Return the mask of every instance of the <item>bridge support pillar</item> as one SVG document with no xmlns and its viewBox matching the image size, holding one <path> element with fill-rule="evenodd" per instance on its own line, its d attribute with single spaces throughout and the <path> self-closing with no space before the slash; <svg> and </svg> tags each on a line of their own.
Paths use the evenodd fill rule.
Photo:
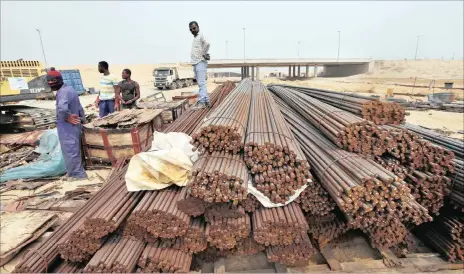
<svg viewBox="0 0 464 274">
<path fill-rule="evenodd" d="M 288 69 L 288 76 L 290 79 L 291 75 L 291 66 L 289 66 Z"/>
<path fill-rule="evenodd" d="M 317 66 L 314 66 L 314 77 L 317 78 Z"/>
<path fill-rule="evenodd" d="M 255 68 L 253 65 L 251 68 L 251 78 L 253 82 L 255 79 Z"/>
<path fill-rule="evenodd" d="M 260 80 L 259 70 L 259 66 L 257 66 L 256 69 L 256 80 L 260 81 L 258 80 Z"/>
<path fill-rule="evenodd" d="M 301 77 L 301 66 L 298 66 L 298 77 Z"/>
<path fill-rule="evenodd" d="M 293 66 L 293 77 L 297 76 L 296 75 L 296 66 Z"/>
<path fill-rule="evenodd" d="M 305 77 L 308 78 L 309 78 L 309 67 L 310 66 L 306 65 Z"/>
</svg>

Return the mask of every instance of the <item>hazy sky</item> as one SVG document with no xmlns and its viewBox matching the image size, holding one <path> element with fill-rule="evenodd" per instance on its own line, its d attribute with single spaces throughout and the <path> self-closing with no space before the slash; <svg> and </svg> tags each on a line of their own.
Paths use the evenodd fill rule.
<svg viewBox="0 0 464 274">
<path fill-rule="evenodd" d="M 419 58 L 456 58 L 463 58 L 463 1 L 445 2 L 441 1 L 387 2 L 378 1 L 372 2 L 285 2 L 270 1 L 252 2 L 149 2 L 109 1 L 97 2 L 67 1 L 33 2 L 17 1 L 8 2 L 1 0 L 1 60 L 22 59 L 44 61 L 36 28 L 41 29 L 48 63 L 55 65 L 70 65 L 95 63 L 102 60 L 115 64 L 155 63 L 189 61 L 192 36 L 188 29 L 188 21 L 197 20 L 202 31 L 211 41 L 211 58 L 216 59 L 226 59 L 226 41 L 228 41 L 228 58 L 243 59 L 243 28 L 246 28 L 246 58 L 297 58 L 297 42 L 300 41 L 300 57 L 333 58 L 337 56 L 338 29 L 342 32 L 340 58 L 408 59 L 414 58 L 417 35 L 421 35 L 418 54 Z"/>
</svg>

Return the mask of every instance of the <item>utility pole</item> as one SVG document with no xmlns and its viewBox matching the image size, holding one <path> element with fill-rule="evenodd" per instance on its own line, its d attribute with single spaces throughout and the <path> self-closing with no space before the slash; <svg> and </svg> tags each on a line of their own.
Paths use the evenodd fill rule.
<svg viewBox="0 0 464 274">
<path fill-rule="evenodd" d="M 299 59 L 300 57 L 300 52 L 299 49 L 301 48 L 299 48 L 301 41 L 298 41 L 297 48 L 297 54 Z"/>
<path fill-rule="evenodd" d="M 338 31 L 338 48 L 337 59 L 337 63 L 339 62 L 340 48 L 340 39 L 341 41 L 340 35 L 340 31 Z"/>
<path fill-rule="evenodd" d="M 48 67 L 45 53 L 43 44 L 41 35 L 41 31 L 38 29 L 35 30 L 38 32 L 41 44 L 43 55 L 45 63 L 45 68 L 48 69 Z"/>
<path fill-rule="evenodd" d="M 416 47 L 415 56 L 415 60 L 417 60 L 418 47 L 419 43 L 420 36 L 423 36 L 421 35 L 420 35 L 418 36 L 417 37 Z"/>
<path fill-rule="evenodd" d="M 228 60 L 228 41 L 226 41 L 226 60 Z M 230 79 L 230 71 L 229 69 L 228 76 Z"/>
<path fill-rule="evenodd" d="M 245 55 L 246 43 L 245 33 L 246 29 L 244 28 L 243 28 L 243 48 L 244 46 L 243 50 L 243 54 L 244 58 L 243 56 L 244 62 L 246 59 Z"/>
</svg>

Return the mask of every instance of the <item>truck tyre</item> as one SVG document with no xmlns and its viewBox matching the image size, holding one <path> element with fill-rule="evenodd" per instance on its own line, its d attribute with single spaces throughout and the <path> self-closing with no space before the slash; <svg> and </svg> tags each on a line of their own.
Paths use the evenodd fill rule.
<svg viewBox="0 0 464 274">
<path fill-rule="evenodd" d="M 193 80 L 191 79 L 189 80 L 188 81 L 189 86 L 193 86 Z"/>
<path fill-rule="evenodd" d="M 177 86 L 176 82 L 172 82 L 169 87 L 170 90 L 174 90 L 178 87 Z"/>
<path fill-rule="evenodd" d="M 181 80 L 177 80 L 176 83 L 176 84 L 178 88 L 182 88 L 183 86 L 183 82 Z"/>
<path fill-rule="evenodd" d="M 163 87 L 157 87 L 158 90 L 163 90 Z"/>
</svg>

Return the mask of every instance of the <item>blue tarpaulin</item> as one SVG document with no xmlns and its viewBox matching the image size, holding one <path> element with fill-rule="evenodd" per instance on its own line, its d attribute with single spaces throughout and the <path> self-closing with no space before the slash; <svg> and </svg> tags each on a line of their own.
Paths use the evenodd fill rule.
<svg viewBox="0 0 464 274">
<path fill-rule="evenodd" d="M 4 182 L 9 180 L 24 179 L 31 179 L 47 177 L 59 176 L 66 173 L 66 168 L 58 137 L 57 129 L 52 129 L 44 132 L 41 137 L 39 146 L 34 151 L 40 154 L 40 155 L 38 160 L 29 164 L 9 169 L 0 175 L 0 182 Z"/>
</svg>

